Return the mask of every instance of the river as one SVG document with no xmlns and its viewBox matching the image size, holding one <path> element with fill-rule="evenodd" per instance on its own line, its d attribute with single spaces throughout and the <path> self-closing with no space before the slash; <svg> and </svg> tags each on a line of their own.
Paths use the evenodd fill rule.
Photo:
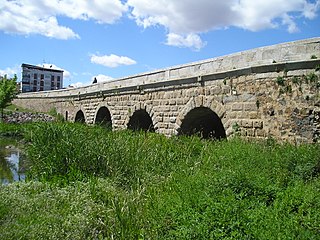
<svg viewBox="0 0 320 240">
<path fill-rule="evenodd" d="M 25 181 L 25 159 L 24 155 L 22 151 L 22 146 L 18 139 L 10 138 L 5 138 L 1 137 L 0 140 L 0 184 L 8 184 L 17 181 Z"/>
</svg>

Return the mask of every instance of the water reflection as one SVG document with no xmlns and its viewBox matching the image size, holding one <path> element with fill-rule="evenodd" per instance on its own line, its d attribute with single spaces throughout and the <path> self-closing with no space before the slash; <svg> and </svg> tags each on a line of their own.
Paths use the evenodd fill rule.
<svg viewBox="0 0 320 240">
<path fill-rule="evenodd" d="M 23 163 L 24 165 L 23 156 L 23 155 L 21 151 L 21 147 L 19 143 L 16 139 L 5 138 L 1 138 L 0 141 L 0 184 L 7 184 L 16 181 L 21 181 L 25 179 L 24 168 Z"/>
</svg>

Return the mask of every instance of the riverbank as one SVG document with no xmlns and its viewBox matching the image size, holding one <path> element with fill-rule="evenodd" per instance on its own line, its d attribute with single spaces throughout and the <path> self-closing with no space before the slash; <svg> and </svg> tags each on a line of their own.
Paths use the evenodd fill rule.
<svg viewBox="0 0 320 240">
<path fill-rule="evenodd" d="M 320 232 L 320 164 L 319 160 L 320 144 L 294 146 L 287 144 L 278 144 L 271 140 L 258 142 L 245 141 L 237 138 L 220 142 L 204 141 L 195 137 L 167 137 L 153 133 L 122 131 L 111 132 L 99 127 L 65 123 L 39 123 L 24 127 L 23 133 L 28 143 L 26 150 L 31 166 L 27 182 L 10 184 L 0 187 L 0 239 L 204 239 L 317 239 Z"/>
</svg>

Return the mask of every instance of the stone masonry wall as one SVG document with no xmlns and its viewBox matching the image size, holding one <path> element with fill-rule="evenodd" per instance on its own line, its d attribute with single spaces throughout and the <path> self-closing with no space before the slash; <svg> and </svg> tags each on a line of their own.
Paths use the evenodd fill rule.
<svg viewBox="0 0 320 240">
<path fill-rule="evenodd" d="M 74 121 L 76 114 L 79 110 L 83 111 L 87 124 L 93 124 L 98 111 L 101 107 L 107 107 L 111 114 L 113 130 L 125 129 L 134 112 L 144 108 L 151 118 L 157 132 L 169 136 L 177 134 L 186 115 L 193 109 L 200 107 L 209 108 L 219 116 L 226 131 L 228 137 L 235 134 L 250 138 L 273 138 L 297 143 L 318 141 L 320 133 L 320 76 L 319 72 L 320 56 L 320 38 L 302 41 L 261 48 L 228 56 L 170 68 L 117 80 L 112 82 L 92 85 L 84 88 L 37 93 L 20 94 L 15 103 L 20 106 L 45 112 L 54 107 L 58 112 L 67 117 L 69 121 Z"/>
</svg>

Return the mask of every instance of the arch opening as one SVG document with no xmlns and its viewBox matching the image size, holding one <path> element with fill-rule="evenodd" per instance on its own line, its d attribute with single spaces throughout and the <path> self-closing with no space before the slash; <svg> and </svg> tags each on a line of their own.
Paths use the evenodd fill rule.
<svg viewBox="0 0 320 240">
<path fill-rule="evenodd" d="M 111 116 L 110 112 L 107 107 L 101 107 L 98 111 L 96 116 L 95 123 L 101 126 L 103 126 L 107 128 L 112 128 L 112 123 Z"/>
<path fill-rule="evenodd" d="M 75 120 L 75 122 L 80 123 L 85 123 L 85 118 L 84 114 L 82 110 L 79 110 L 76 115 Z"/>
<path fill-rule="evenodd" d="M 178 132 L 178 135 L 188 135 L 186 136 L 197 135 L 204 139 L 215 139 L 220 140 L 226 138 L 226 133 L 220 118 L 217 114 L 210 109 L 205 107 L 199 107 L 190 111 L 185 117 Z"/>
<path fill-rule="evenodd" d="M 154 126 L 151 118 L 147 112 L 145 110 L 141 109 L 141 110 L 136 111 L 131 117 L 127 126 L 128 129 L 136 131 L 142 130 L 144 131 L 155 132 Z"/>
</svg>

